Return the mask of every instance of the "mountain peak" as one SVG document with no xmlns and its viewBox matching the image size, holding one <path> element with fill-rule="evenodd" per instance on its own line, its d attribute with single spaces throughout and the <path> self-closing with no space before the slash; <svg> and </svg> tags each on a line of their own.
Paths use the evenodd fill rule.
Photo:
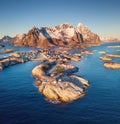
<svg viewBox="0 0 120 124">
<path fill-rule="evenodd" d="M 11 39 L 11 37 L 7 35 L 5 36 L 3 36 L 2 39 Z"/>
<path fill-rule="evenodd" d="M 0 41 L 6 43 L 11 44 L 12 39 L 13 38 L 7 35 L 5 36 L 3 36 L 1 40 L 0 38 Z"/>
<path fill-rule="evenodd" d="M 28 31 L 28 35 L 32 35 L 34 33 L 39 34 L 39 30 L 40 32 L 39 28 L 35 27 L 32 28 L 32 29 Z"/>
<path fill-rule="evenodd" d="M 69 23 L 64 23 L 59 25 L 61 29 L 62 28 L 72 28 L 73 26 Z"/>
<path fill-rule="evenodd" d="M 87 26 L 81 23 L 78 23 L 77 27 L 82 27 L 89 28 Z"/>
<path fill-rule="evenodd" d="M 83 26 L 83 24 L 82 23 L 78 23 L 79 24 L 76 26 L 80 27 L 78 26 Z"/>
<path fill-rule="evenodd" d="M 3 36 L 0 40 L 4 41 L 8 40 L 7 41 L 12 39 L 13 38 L 7 35 L 5 36 Z"/>
<path fill-rule="evenodd" d="M 119 39 L 115 37 L 107 36 L 102 36 L 100 37 L 101 41 L 106 42 L 120 41 L 119 40 Z"/>
<path fill-rule="evenodd" d="M 20 46 L 30 46 L 42 48 L 46 47 L 59 46 L 66 46 L 64 45 L 68 44 L 70 45 L 79 43 L 94 42 L 100 42 L 100 40 L 99 36 L 91 32 L 88 27 L 84 25 L 81 23 L 79 23 L 77 27 L 73 27 L 71 24 L 67 23 L 64 23 L 59 25 L 50 27 L 39 27 L 41 28 L 33 27 L 33 28 L 29 30 L 27 34 L 15 35 L 17 36 L 12 39 L 13 43 L 13 45 Z"/>
</svg>

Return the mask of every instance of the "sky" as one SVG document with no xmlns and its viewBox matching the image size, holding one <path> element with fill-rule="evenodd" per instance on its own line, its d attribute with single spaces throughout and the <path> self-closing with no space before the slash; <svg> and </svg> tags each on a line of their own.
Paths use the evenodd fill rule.
<svg viewBox="0 0 120 124">
<path fill-rule="evenodd" d="M 80 22 L 87 26 L 91 29 L 91 31 L 101 36 L 109 36 L 116 37 L 120 39 L 120 0 L 0 0 L 0 38 L 4 36 L 4 35 L 15 36 L 16 34 L 27 33 L 32 27 L 37 26 L 35 27 L 47 26 L 51 26 L 58 25 L 62 23 L 69 23 L 76 27 L 79 22 Z"/>
</svg>

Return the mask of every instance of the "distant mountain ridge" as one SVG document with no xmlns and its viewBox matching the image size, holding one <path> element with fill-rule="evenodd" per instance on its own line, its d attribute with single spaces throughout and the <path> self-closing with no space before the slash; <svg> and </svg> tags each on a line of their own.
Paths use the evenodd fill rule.
<svg viewBox="0 0 120 124">
<path fill-rule="evenodd" d="M 12 37 L 8 36 L 5 36 L 1 39 L 0 40 L 1 42 L 9 44 L 12 44 Z"/>
<path fill-rule="evenodd" d="M 100 41 L 100 37 L 96 34 L 92 32 L 91 31 L 88 27 L 80 23 L 75 27 L 68 23 L 64 23 L 57 26 L 49 27 L 42 27 L 40 28 L 34 27 L 28 31 L 29 32 L 25 34 L 21 34 L 17 35 L 11 39 L 10 40 L 11 43 L 16 46 L 29 46 L 41 48 L 45 48 L 53 46 L 64 46 L 69 44 L 70 45 L 80 43 L 99 43 Z"/>
<path fill-rule="evenodd" d="M 103 36 L 105 37 L 100 37 L 101 41 L 104 42 L 113 42 L 120 41 L 120 39 L 114 37 L 108 36 Z"/>
</svg>

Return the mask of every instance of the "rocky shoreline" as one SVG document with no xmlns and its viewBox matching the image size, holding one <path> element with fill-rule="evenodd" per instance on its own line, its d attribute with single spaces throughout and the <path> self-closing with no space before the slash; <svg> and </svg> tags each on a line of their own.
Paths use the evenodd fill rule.
<svg viewBox="0 0 120 124">
<path fill-rule="evenodd" d="M 61 64 L 51 63 L 47 63 L 45 64 L 41 64 L 33 69 L 32 71 L 32 75 L 37 78 L 35 83 L 38 87 L 40 93 L 41 92 L 48 100 L 58 102 L 69 102 L 75 100 L 84 96 L 89 85 L 89 82 L 81 77 L 73 74 L 74 73 L 78 71 L 78 68 L 70 64 Z M 52 71 L 49 72 L 49 70 L 51 67 L 51 66 L 53 67 Z M 59 66 L 59 70 L 58 68 Z"/>
<path fill-rule="evenodd" d="M 30 52 L 16 52 L 12 53 L 8 56 L 1 58 L 0 59 L 0 70 L 2 70 L 7 67 L 17 64 L 22 63 L 29 61 L 33 60 L 31 59 L 36 59 L 39 52 L 40 51 L 34 52 L 36 51 L 32 51 Z"/>
<path fill-rule="evenodd" d="M 67 51 L 55 50 L 44 50 L 40 49 L 38 50 L 34 50 L 27 52 L 16 52 L 10 51 L 14 53 L 12 53 L 8 56 L 1 58 L 0 59 L 0 68 L 1 68 L 0 70 L 4 70 L 3 69 L 12 65 L 18 64 L 19 63 L 23 63 L 29 61 L 39 61 L 43 62 L 45 61 L 52 62 L 57 61 L 58 63 L 62 63 L 66 62 L 66 63 L 70 61 L 71 60 L 75 61 L 79 61 L 79 60 L 84 57 L 80 54 L 78 54 L 70 55 Z M 13 50 L 12 48 L 11 50 Z"/>
<path fill-rule="evenodd" d="M 65 102 L 63 103 L 69 102 L 75 100 L 84 96 L 90 84 L 89 83 L 87 80 L 75 74 L 75 73 L 79 71 L 78 67 L 75 66 L 70 64 L 70 61 L 80 61 L 83 57 L 84 59 L 84 55 L 91 55 L 98 50 L 89 51 L 84 48 L 79 54 L 76 54 L 76 53 L 72 55 L 67 51 L 63 48 L 56 48 L 51 49 L 42 49 L 34 50 L 27 52 L 14 52 L 9 55 L 9 56 L 1 58 L 0 61 L 0 70 L 2 70 L 7 67 L 17 64 L 22 63 L 29 61 L 39 61 L 42 63 L 41 64 L 32 69 L 32 75 L 36 78 L 35 85 L 38 87 L 38 91 L 45 96 L 48 100 L 56 102 Z M 100 57 L 100 59 L 105 61 L 104 66 L 105 68 L 114 69 L 120 69 L 120 65 L 119 63 L 109 62 L 113 58 L 119 58 L 119 55 L 115 54 L 106 54 L 107 53 L 104 51 L 98 51 L 98 53 L 103 54 L 104 54 L 106 55 Z"/>
<path fill-rule="evenodd" d="M 79 61 L 83 58 L 84 58 L 83 54 L 93 54 L 92 52 L 84 50 L 84 52 L 80 54 L 76 54 L 76 53 L 72 55 L 68 53 L 69 52 L 63 49 L 40 49 L 38 50 L 34 50 L 27 52 L 14 52 L 10 54 L 10 55 L 6 57 L 0 58 L 0 70 L 6 69 L 5 68 L 16 64 L 23 63 L 29 61 L 39 61 L 42 63 L 41 64 L 37 66 L 32 70 L 32 74 L 36 79 L 35 83 L 38 88 L 39 92 L 42 94 L 49 100 L 57 102 L 69 102 L 75 100 L 84 96 L 89 85 L 89 82 L 83 78 L 73 73 L 78 72 L 79 68 L 75 66 L 70 64 L 70 61 Z"/>
<path fill-rule="evenodd" d="M 15 49 L 5 49 L 1 52 L 0 53 L 1 54 L 11 53 L 15 51 Z"/>
<path fill-rule="evenodd" d="M 84 57 L 79 54 L 70 55 L 67 51 L 62 52 L 58 51 L 54 51 L 54 54 L 55 55 L 51 54 L 53 51 L 46 51 L 49 59 L 48 61 L 44 62 L 37 66 L 32 70 L 32 74 L 36 79 L 35 83 L 38 87 L 39 92 L 45 96 L 48 100 L 56 102 L 69 102 L 75 100 L 84 96 L 89 85 L 89 82 L 81 77 L 74 74 L 76 71 L 77 73 L 79 69 L 75 66 L 70 64 L 69 61 L 72 60 L 76 61 L 80 61 L 81 57 L 82 58 Z M 51 63 L 50 59 L 54 60 Z M 56 58 L 53 57 L 57 56 L 56 57 Z"/>
</svg>

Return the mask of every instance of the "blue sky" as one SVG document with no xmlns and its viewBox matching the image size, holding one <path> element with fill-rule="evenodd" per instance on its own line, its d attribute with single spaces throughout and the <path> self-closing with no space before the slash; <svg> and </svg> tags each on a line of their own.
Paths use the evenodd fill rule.
<svg viewBox="0 0 120 124">
<path fill-rule="evenodd" d="M 40 27 L 41 26 L 52 26 L 67 22 L 75 26 L 80 22 L 86 25 L 94 32 L 102 36 L 110 36 L 119 37 L 120 39 L 120 0 L 0 0 L 0 37 L 4 36 L 5 35 L 15 36 L 17 34 L 21 33 L 25 33 L 34 26 Z"/>
</svg>

